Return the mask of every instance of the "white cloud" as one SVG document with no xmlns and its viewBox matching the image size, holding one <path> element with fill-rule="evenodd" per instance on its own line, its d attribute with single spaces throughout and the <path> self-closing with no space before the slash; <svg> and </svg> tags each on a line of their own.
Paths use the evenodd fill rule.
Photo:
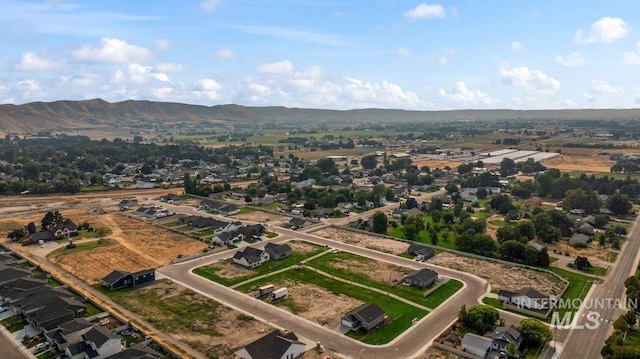
<svg viewBox="0 0 640 359">
<path fill-rule="evenodd" d="M 170 48 L 171 47 L 171 43 L 169 40 L 165 39 L 160 39 L 155 42 L 155 45 L 156 49 L 161 50 L 166 50 Z"/>
<path fill-rule="evenodd" d="M 581 54 L 577 52 L 572 52 L 571 54 L 566 57 L 565 57 L 561 55 L 556 56 L 555 61 L 555 62 L 568 67 L 577 67 L 584 66 L 585 62 Z"/>
<path fill-rule="evenodd" d="M 520 42 L 516 41 L 512 41 L 511 46 L 512 51 L 516 52 L 520 52 L 523 48 L 523 44 Z"/>
<path fill-rule="evenodd" d="M 407 56 L 411 55 L 411 50 L 407 48 L 401 48 L 403 47 L 396 49 L 396 55 L 399 56 Z"/>
<path fill-rule="evenodd" d="M 158 88 L 151 88 L 150 91 L 152 95 L 156 98 L 161 100 L 165 100 L 170 98 L 172 94 L 174 89 L 170 87 L 160 87 Z"/>
<path fill-rule="evenodd" d="M 638 51 L 624 52 L 623 54 L 623 58 L 626 63 L 633 65 L 640 65 L 640 41 L 638 41 L 637 46 L 639 50 Z"/>
<path fill-rule="evenodd" d="M 448 63 L 448 61 L 447 57 L 443 56 L 442 56 L 438 58 L 437 63 L 440 65 L 447 65 Z"/>
<path fill-rule="evenodd" d="M 205 78 L 197 81 L 193 88 L 193 93 L 199 98 L 203 98 L 207 100 L 214 101 L 221 99 L 220 91 L 222 87 L 217 81 L 213 79 Z"/>
<path fill-rule="evenodd" d="M 133 63 L 117 69 L 112 80 L 113 83 L 120 84 L 130 84 L 141 85 L 151 81 L 156 81 L 164 83 L 172 83 L 166 73 L 153 71 L 153 67 L 149 66 L 143 66 L 137 63 Z"/>
<path fill-rule="evenodd" d="M 213 11 L 220 5 L 221 1 L 219 0 L 206 0 L 201 3 L 201 7 L 203 11 L 209 12 Z"/>
<path fill-rule="evenodd" d="M 218 59 L 231 59 L 234 57 L 234 53 L 229 49 L 225 48 L 222 48 L 218 50 L 212 55 L 213 58 Z"/>
<path fill-rule="evenodd" d="M 489 105 L 497 103 L 498 101 L 487 94 L 479 90 L 469 90 L 466 85 L 463 81 L 457 81 L 455 90 L 449 94 L 443 87 L 439 91 L 440 96 L 444 97 L 464 105 Z"/>
<path fill-rule="evenodd" d="M 564 99 L 566 100 L 562 101 L 561 106 L 567 108 L 575 108 L 577 106 L 575 102 L 573 100 L 569 99 Z"/>
<path fill-rule="evenodd" d="M 81 71 L 76 75 L 75 75 L 70 79 L 71 83 L 75 86 L 84 87 L 93 86 L 98 83 L 98 81 L 102 77 L 98 74 L 85 71 Z"/>
<path fill-rule="evenodd" d="M 613 86 L 608 83 L 604 81 L 598 80 L 592 80 L 591 83 L 591 93 L 594 94 L 618 94 L 624 91 L 622 88 L 618 86 Z"/>
<path fill-rule="evenodd" d="M 272 63 L 260 65 L 257 70 L 262 73 L 265 73 L 273 75 L 280 75 L 293 72 L 293 63 L 289 60 L 283 60 L 283 61 Z"/>
<path fill-rule="evenodd" d="M 502 68 L 498 69 L 500 74 L 502 83 L 525 88 L 526 90 L 542 94 L 556 94 L 560 88 L 560 82 L 553 78 L 538 70 L 531 70 L 528 68 L 523 66 L 510 69 Z"/>
<path fill-rule="evenodd" d="M 78 49 L 73 51 L 73 55 L 77 60 L 84 61 L 104 63 L 127 63 L 145 61 L 151 57 L 150 51 L 146 48 L 130 44 L 123 40 L 111 38 L 101 38 L 101 45 L 97 47 L 93 47 L 89 45 L 85 45 Z"/>
<path fill-rule="evenodd" d="M 28 52 L 23 54 L 20 62 L 15 65 L 15 69 L 19 71 L 45 71 L 54 70 L 58 68 L 64 61 L 54 61 L 44 58 L 40 57 L 32 52 Z"/>
<path fill-rule="evenodd" d="M 445 18 L 445 10 L 442 5 L 436 4 L 432 5 L 425 3 L 421 3 L 411 10 L 406 12 L 404 15 L 405 18 L 413 20 L 420 19 L 441 18 Z"/>
<path fill-rule="evenodd" d="M 153 65 L 153 69 L 159 72 L 170 73 L 176 73 L 183 72 L 187 70 L 186 66 L 180 64 L 167 62 L 165 63 L 161 63 L 154 66 Z"/>
<path fill-rule="evenodd" d="M 589 44 L 594 43 L 610 43 L 623 38 L 628 34 L 628 26 L 621 18 L 607 17 L 603 17 L 592 24 L 590 32 L 586 38 L 584 36 L 584 30 L 581 28 L 577 30 L 574 38 L 574 42 L 579 43 L 585 43 Z"/>
</svg>

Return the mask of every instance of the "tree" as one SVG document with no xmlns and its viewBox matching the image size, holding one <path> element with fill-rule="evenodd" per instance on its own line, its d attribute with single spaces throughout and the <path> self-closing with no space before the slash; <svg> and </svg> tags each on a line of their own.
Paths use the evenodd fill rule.
<svg viewBox="0 0 640 359">
<path fill-rule="evenodd" d="M 523 345 L 526 347 L 537 348 L 542 346 L 548 343 L 553 337 L 551 329 L 545 324 L 539 320 L 531 318 L 525 318 L 519 323 L 518 329 L 523 337 Z"/>
<path fill-rule="evenodd" d="M 543 247 L 538 253 L 537 265 L 544 267 L 549 266 L 550 264 L 550 259 L 548 253 L 547 247 Z"/>
<path fill-rule="evenodd" d="M 372 217 L 372 231 L 376 233 L 385 234 L 387 233 L 388 223 L 388 218 L 386 214 L 380 211 L 376 211 Z"/>
<path fill-rule="evenodd" d="M 520 241 L 522 237 L 521 233 L 518 227 L 514 226 L 505 226 L 497 229 L 496 234 L 496 238 L 500 244 L 507 241 Z"/>
<path fill-rule="evenodd" d="M 417 230 L 415 225 L 412 223 L 407 223 L 403 228 L 403 234 L 405 239 L 411 240 L 413 241 L 417 239 L 418 230 Z"/>
<path fill-rule="evenodd" d="M 591 191 L 588 192 L 581 188 L 575 189 L 567 190 L 563 199 L 563 208 L 570 210 L 573 209 L 583 209 L 589 213 L 596 213 L 601 206 L 601 202 L 599 198 L 595 192 Z"/>
<path fill-rule="evenodd" d="M 529 240 L 533 240 L 536 236 L 536 232 L 535 225 L 530 221 L 522 221 L 518 223 L 518 228 L 520 232 L 521 237 L 525 237 Z"/>
<path fill-rule="evenodd" d="M 360 161 L 360 163 L 364 169 L 372 169 L 376 167 L 377 165 L 377 159 L 375 155 L 367 155 L 369 156 L 364 156 Z"/>
<path fill-rule="evenodd" d="M 628 196 L 621 194 L 615 194 L 608 197 L 606 203 L 606 207 L 617 215 L 623 215 L 629 213 L 633 206 L 629 200 Z"/>
<path fill-rule="evenodd" d="M 592 266 L 590 262 L 587 257 L 582 256 L 578 256 L 574 261 L 574 263 L 575 267 L 579 270 L 582 270 L 592 268 Z"/>
<path fill-rule="evenodd" d="M 493 329 L 500 317 L 498 311 L 494 308 L 487 305 L 479 304 L 471 306 L 461 320 L 465 326 L 471 328 L 473 332 L 483 334 Z M 460 317 L 463 313 L 459 313 Z"/>
<path fill-rule="evenodd" d="M 64 217 L 57 211 L 48 211 L 42 219 L 41 221 L 42 229 L 45 230 L 51 229 L 53 227 L 61 225 L 64 223 Z"/>
<path fill-rule="evenodd" d="M 478 199 L 483 199 L 487 197 L 488 193 L 487 189 L 483 187 L 481 187 L 476 190 L 476 195 Z"/>
<path fill-rule="evenodd" d="M 415 198 L 411 197 L 412 198 L 407 199 L 405 203 L 407 209 L 417 208 L 419 204 Z"/>
<path fill-rule="evenodd" d="M 36 226 L 34 222 L 29 222 L 27 225 L 27 230 L 29 234 L 33 234 L 33 233 L 37 232 L 37 230 Z"/>
<path fill-rule="evenodd" d="M 454 183 L 450 183 L 445 186 L 445 190 L 451 195 L 457 192 L 458 192 L 458 186 Z"/>
<path fill-rule="evenodd" d="M 513 159 L 505 158 L 501 161 L 500 166 L 501 176 L 507 176 L 512 174 L 516 172 L 516 167 L 515 163 Z"/>
</svg>

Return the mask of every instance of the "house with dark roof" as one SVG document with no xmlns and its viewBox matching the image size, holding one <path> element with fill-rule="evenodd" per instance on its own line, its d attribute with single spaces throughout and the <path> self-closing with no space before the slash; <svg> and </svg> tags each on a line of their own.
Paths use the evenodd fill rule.
<svg viewBox="0 0 640 359">
<path fill-rule="evenodd" d="M 341 318 L 341 324 L 351 330 L 357 330 L 361 328 L 369 331 L 386 320 L 385 312 L 380 307 L 374 303 L 365 303 L 347 314 Z"/>
<path fill-rule="evenodd" d="M 239 232 L 243 234 L 246 238 L 258 238 L 265 235 L 266 233 L 266 228 L 261 224 L 255 224 L 251 225 L 246 225 L 239 228 L 238 229 Z"/>
<path fill-rule="evenodd" d="M 81 340 L 81 335 L 91 329 L 95 325 L 83 318 L 75 318 L 60 324 L 44 333 L 44 336 L 51 346 L 55 346 L 58 350 L 63 351 L 72 343 L 75 343 Z"/>
<path fill-rule="evenodd" d="M 134 207 L 138 206 L 138 200 L 136 199 L 122 199 L 124 200 L 120 201 L 118 205 L 120 210 L 122 211 L 130 209 Z"/>
<path fill-rule="evenodd" d="M 222 243 L 226 245 L 237 245 L 241 243 L 245 237 L 243 234 L 238 231 L 231 231 L 227 232 L 221 232 L 213 236 L 212 238 L 214 242 Z"/>
<path fill-rule="evenodd" d="M 543 310 L 548 309 L 551 303 L 556 299 L 555 295 L 546 295 L 538 291 L 531 287 L 526 287 L 513 292 L 502 290 L 498 290 L 498 299 L 506 304 L 510 304 L 527 309 Z"/>
<path fill-rule="evenodd" d="M 265 247 L 265 251 L 269 254 L 271 260 L 279 260 L 291 256 L 292 252 L 292 248 L 287 244 L 283 244 L 267 243 Z"/>
<path fill-rule="evenodd" d="M 0 303 L 10 302 L 12 298 L 33 289 L 46 286 L 47 284 L 45 280 L 36 278 L 26 277 L 22 277 L 15 281 L 0 286 Z"/>
<path fill-rule="evenodd" d="M 242 359 L 293 359 L 301 357 L 305 350 L 305 346 L 293 332 L 285 333 L 279 330 L 276 330 L 249 344 L 243 348 L 235 352 L 236 356 Z"/>
<path fill-rule="evenodd" d="M 21 308 L 24 315 L 29 324 L 37 330 L 42 331 L 53 329 L 58 325 L 78 317 L 82 317 L 86 311 L 86 305 L 69 296 L 36 297 L 32 297 L 22 300 L 18 304 Z M 14 309 L 17 304 L 13 304 Z"/>
<path fill-rule="evenodd" d="M 111 333 L 108 329 L 92 323 L 83 318 L 76 318 L 60 324 L 44 333 L 45 338 L 50 345 L 56 347 L 59 351 L 64 352 L 67 358 L 106 358 L 122 351 L 121 338 Z"/>
<path fill-rule="evenodd" d="M 588 246 L 591 240 L 589 236 L 585 234 L 581 233 L 574 233 L 570 239 L 569 240 L 569 244 L 572 245 L 581 245 Z"/>
<path fill-rule="evenodd" d="M 513 324 L 508 327 L 498 326 L 494 331 L 489 331 L 483 336 L 492 339 L 492 344 L 490 349 L 496 351 L 506 351 L 509 344 L 513 343 L 518 350 L 521 347 L 523 338 L 521 334 Z"/>
<path fill-rule="evenodd" d="M 404 278 L 402 283 L 407 286 L 413 286 L 421 288 L 425 288 L 438 280 L 438 273 L 428 268 L 423 268 Z"/>
<path fill-rule="evenodd" d="M 138 343 L 134 345 L 113 355 L 107 357 L 104 359 L 158 359 L 162 357 L 160 354 L 143 343 Z"/>
<path fill-rule="evenodd" d="M 302 218 L 292 217 L 288 223 L 293 230 L 303 228 L 312 224 L 313 222 L 305 218 Z"/>
<path fill-rule="evenodd" d="M 122 349 L 121 338 L 115 335 L 105 328 L 99 325 L 95 325 L 85 333 L 81 335 L 82 341 L 90 350 L 86 350 L 87 354 L 93 352 L 97 353 L 98 355 L 92 358 L 105 358 L 121 351 Z M 86 358 L 84 355 L 79 358 Z M 66 349 L 69 350 L 71 346 Z"/>
<path fill-rule="evenodd" d="M 266 252 L 252 247 L 245 247 L 244 249 L 236 252 L 233 257 L 233 262 L 247 268 L 255 268 L 259 266 L 270 259 L 270 255 Z"/>
<path fill-rule="evenodd" d="M 56 238 L 53 232 L 48 230 L 46 231 L 36 232 L 29 235 L 30 241 L 33 245 L 34 244 L 40 243 L 40 241 L 46 242 L 55 240 Z"/>
<path fill-rule="evenodd" d="M 417 256 L 421 255 L 425 260 L 435 256 L 435 252 L 433 248 L 422 245 L 414 242 L 415 243 L 411 243 L 407 250 L 407 253 L 411 255 Z"/>
<path fill-rule="evenodd" d="M 103 286 L 104 286 L 111 290 L 114 290 L 127 287 L 135 287 L 151 281 L 155 280 L 155 269 L 149 269 L 140 271 L 133 273 L 122 271 L 114 270 L 102 280 Z"/>
<path fill-rule="evenodd" d="M 13 282 L 21 278 L 31 276 L 31 272 L 28 270 L 20 268 L 8 267 L 0 267 L 0 286 Z"/>
</svg>

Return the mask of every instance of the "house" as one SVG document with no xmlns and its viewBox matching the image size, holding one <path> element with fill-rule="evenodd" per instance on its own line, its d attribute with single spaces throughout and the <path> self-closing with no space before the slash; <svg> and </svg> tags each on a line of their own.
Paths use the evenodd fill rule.
<svg viewBox="0 0 640 359">
<path fill-rule="evenodd" d="M 160 201 L 163 202 L 170 203 L 170 204 L 175 202 L 176 201 L 181 199 L 182 197 L 179 195 L 173 194 L 171 193 L 160 197 Z"/>
<path fill-rule="evenodd" d="M 13 305 L 14 309 L 19 306 L 21 311 L 25 318 L 32 327 L 39 331 L 43 331 L 53 329 L 58 325 L 74 318 L 82 317 L 86 312 L 86 305 L 82 303 L 70 296 L 62 295 L 47 295 L 43 296 L 33 296 L 24 299 Z"/>
<path fill-rule="evenodd" d="M 493 342 L 490 349 L 496 351 L 506 351 L 509 344 L 513 343 L 518 350 L 521 347 L 523 338 L 521 334 L 513 324 L 508 327 L 504 327 L 500 326 L 493 331 L 485 333 L 484 337 L 491 338 Z"/>
<path fill-rule="evenodd" d="M 60 351 L 64 352 L 67 358 L 77 359 L 92 358 L 105 358 L 120 352 L 122 349 L 121 338 L 113 334 L 107 329 L 89 322 L 83 318 L 75 318 L 56 327 L 44 333 L 44 335 L 50 345 L 54 346 Z"/>
<path fill-rule="evenodd" d="M 229 216 L 237 214 L 240 212 L 240 208 L 232 204 L 225 204 L 225 205 L 218 207 L 217 212 L 221 215 L 225 216 Z"/>
<path fill-rule="evenodd" d="M 434 256 L 435 255 L 435 251 L 431 248 L 417 243 L 411 243 L 409 247 L 408 248 L 407 253 L 411 255 L 417 256 L 421 255 L 425 260 L 430 258 Z"/>
<path fill-rule="evenodd" d="M 424 268 L 408 276 L 403 279 L 403 284 L 409 286 L 413 286 L 421 288 L 425 288 L 438 280 L 438 273 L 428 268 Z"/>
<path fill-rule="evenodd" d="M 369 331 L 384 321 L 386 317 L 385 313 L 379 306 L 374 303 L 365 303 L 347 314 L 341 318 L 341 324 L 351 330 L 357 330 L 361 328 Z"/>
<path fill-rule="evenodd" d="M 13 298 L 36 288 L 43 287 L 47 285 L 46 281 L 42 279 L 33 278 L 29 277 L 22 277 L 12 282 L 0 286 L 0 304 L 4 302 L 10 302 L 12 297 Z"/>
<path fill-rule="evenodd" d="M 30 242 L 34 244 L 40 243 L 40 241 L 46 242 L 55 240 L 56 238 L 53 232 L 46 230 L 48 231 L 37 232 L 30 234 L 29 239 L 30 237 Z"/>
<path fill-rule="evenodd" d="M 301 357 L 305 350 L 305 344 L 299 341 L 297 336 L 293 332 L 285 333 L 279 330 L 276 330 L 249 344 L 243 348 L 235 352 L 236 356 L 242 359 L 293 359 Z"/>
<path fill-rule="evenodd" d="M 484 358 L 487 354 L 493 343 L 492 339 L 475 334 L 471 333 L 466 333 L 461 341 L 462 351 Z"/>
<path fill-rule="evenodd" d="M 102 280 L 103 286 L 104 286 L 111 290 L 115 290 L 127 287 L 135 287 L 151 281 L 155 280 L 155 269 L 149 269 L 133 273 L 122 271 L 114 270 Z"/>
<path fill-rule="evenodd" d="M 228 231 L 230 232 L 221 232 L 213 237 L 213 240 L 217 242 L 222 243 L 226 245 L 234 245 L 236 246 L 241 243 L 245 236 L 237 231 L 232 231 L 234 232 Z"/>
<path fill-rule="evenodd" d="M 498 290 L 498 299 L 506 304 L 510 304 L 527 309 L 542 310 L 548 309 L 552 301 L 555 301 L 555 295 L 550 296 L 543 294 L 531 287 L 526 287 L 513 292 L 502 290 Z"/>
<path fill-rule="evenodd" d="M 0 267 L 0 285 L 4 285 L 15 281 L 21 278 L 31 276 L 31 272 L 25 269 L 20 268 L 8 267 Z"/>
<path fill-rule="evenodd" d="M 107 357 L 106 359 L 158 359 L 162 357 L 160 354 L 143 343 L 138 343 L 134 345 L 113 355 Z"/>
<path fill-rule="evenodd" d="M 138 204 L 138 200 L 136 199 L 125 199 L 121 201 L 120 201 L 118 205 L 121 211 L 130 209 L 137 206 Z"/>
<path fill-rule="evenodd" d="M 405 214 L 409 216 L 418 216 L 424 214 L 424 212 L 423 212 L 417 208 L 410 208 L 412 209 L 405 210 L 403 214 Z"/>
<path fill-rule="evenodd" d="M 288 223 L 291 227 L 291 229 L 298 229 L 303 228 L 312 224 L 313 223 L 309 220 L 304 218 L 298 218 L 294 217 L 293 219 L 292 217 Z"/>
<path fill-rule="evenodd" d="M 588 246 L 589 242 L 591 241 L 590 237 L 585 234 L 581 233 L 575 233 L 569 240 L 569 244 L 572 245 L 576 244 Z"/>
<path fill-rule="evenodd" d="M 279 260 L 291 256 L 292 252 L 292 248 L 287 244 L 281 244 L 267 243 L 265 247 L 265 251 L 269 254 L 271 260 Z"/>
<path fill-rule="evenodd" d="M 72 223 L 67 223 L 69 224 L 63 224 L 63 225 L 52 228 L 51 231 L 56 239 L 59 239 L 64 237 L 67 238 L 78 234 L 77 227 L 76 225 Z"/>
<path fill-rule="evenodd" d="M 250 247 L 245 247 L 244 249 L 239 251 L 234 254 L 233 258 L 233 262 L 248 268 L 255 268 L 259 266 L 270 259 L 270 257 L 268 253 L 264 251 Z"/>
<path fill-rule="evenodd" d="M 242 234 L 247 238 L 258 238 L 265 235 L 266 233 L 266 228 L 261 224 L 256 224 L 252 225 L 246 225 L 239 228 L 238 227 L 238 232 Z"/>
<path fill-rule="evenodd" d="M 588 224 L 589 223 L 584 223 L 578 227 L 577 231 L 588 236 L 590 235 L 594 235 L 595 231 L 592 225 Z"/>
</svg>

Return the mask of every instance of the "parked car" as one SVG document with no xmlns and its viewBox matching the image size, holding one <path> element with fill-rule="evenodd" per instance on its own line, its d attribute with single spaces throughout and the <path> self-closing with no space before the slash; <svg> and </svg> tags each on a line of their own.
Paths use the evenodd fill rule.
<svg viewBox="0 0 640 359">
<path fill-rule="evenodd" d="M 49 345 L 49 343 L 48 342 L 44 342 L 36 345 L 35 350 L 36 351 L 40 351 L 46 349 Z"/>
<path fill-rule="evenodd" d="M 122 331 L 119 333 L 122 335 L 131 335 L 132 332 L 131 329 L 126 329 Z"/>
</svg>

